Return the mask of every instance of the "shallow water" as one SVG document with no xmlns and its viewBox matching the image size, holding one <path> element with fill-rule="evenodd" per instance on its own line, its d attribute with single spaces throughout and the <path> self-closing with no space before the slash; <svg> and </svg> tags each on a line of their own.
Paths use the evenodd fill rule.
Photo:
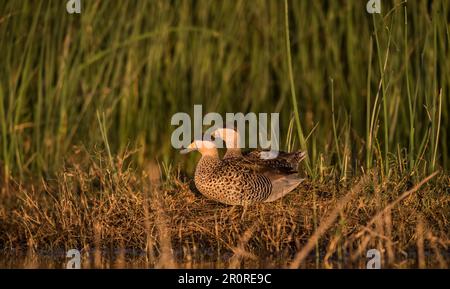
<svg viewBox="0 0 450 289">
<path fill-rule="evenodd" d="M 154 262 L 150 260 L 144 250 L 122 249 L 116 249 L 114 250 L 95 250 L 80 252 L 80 268 L 89 269 L 99 268 L 103 269 L 114 268 L 147 268 L 164 267 L 164 264 L 158 264 L 158 259 Z M 41 250 L 35 252 L 19 250 L 15 251 L 6 251 L 0 252 L 0 268 L 21 268 L 62 269 L 67 268 L 69 262 L 73 257 L 66 257 L 67 252 L 63 249 L 58 250 L 48 251 Z M 172 252 L 176 261 L 176 267 L 189 269 L 200 268 L 227 268 L 232 254 L 227 253 L 221 254 L 221 260 L 211 261 L 214 260 L 213 252 L 206 252 L 194 260 L 187 261 L 180 256 L 181 252 Z M 277 261 L 272 260 L 268 261 L 258 260 L 244 260 L 241 264 L 241 268 L 280 268 L 285 267 L 279 262 L 285 262 L 281 259 Z"/>
<path fill-rule="evenodd" d="M 61 248 L 60 250 L 31 252 L 29 251 L 10 251 L 0 253 L 0 268 L 24 268 L 63 269 L 67 268 L 69 261 L 73 259 L 74 256 L 66 257 L 67 252 Z M 100 251 L 93 250 L 88 252 L 80 252 L 80 268 L 148 268 L 152 267 L 146 258 L 145 251 L 129 250 L 122 250 Z"/>
<path fill-rule="evenodd" d="M 98 250 L 84 251 L 80 252 L 80 268 L 89 269 L 129 268 L 130 269 L 164 267 L 164 264 L 158 264 L 158 259 L 154 262 L 149 258 L 144 250 L 128 249 L 115 249 L 111 250 Z M 48 251 L 37 251 L 33 252 L 20 250 L 0 252 L 0 268 L 20 268 L 61 269 L 67 269 L 69 261 L 74 257 L 66 257 L 67 252 L 63 249 Z M 200 268 L 227 268 L 232 254 L 223 254 L 220 261 L 215 261 L 206 253 L 199 259 L 188 261 L 179 259 L 180 252 L 174 252 L 174 257 L 176 260 L 176 267 L 189 269 Z M 284 268 L 286 260 L 282 258 L 273 258 L 269 260 L 244 260 L 241 264 L 241 268 Z M 365 268 L 366 260 L 360 260 L 352 263 L 340 262 L 334 258 L 330 258 L 329 261 L 333 268 Z M 416 265 L 414 261 L 417 257 L 415 251 L 408 252 L 409 258 L 390 268 L 415 268 Z M 301 267 L 310 268 L 323 268 L 323 264 L 317 266 L 315 257 L 312 253 Z M 433 252 L 425 252 L 425 257 L 430 261 L 433 256 Z M 450 252 L 443 257 L 447 260 L 450 260 Z M 324 255 L 318 258 L 323 260 Z"/>
</svg>

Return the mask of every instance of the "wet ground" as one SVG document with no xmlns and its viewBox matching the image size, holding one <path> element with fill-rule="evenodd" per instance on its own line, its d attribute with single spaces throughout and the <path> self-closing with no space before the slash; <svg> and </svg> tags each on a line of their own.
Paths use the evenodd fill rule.
<svg viewBox="0 0 450 289">
<path fill-rule="evenodd" d="M 103 269 L 114 268 L 127 268 L 131 269 L 146 268 L 165 267 L 156 261 L 154 262 L 149 258 L 144 250 L 128 249 L 114 249 L 110 250 L 102 250 L 80 251 L 80 268 L 88 269 L 99 268 Z M 51 251 L 36 251 L 34 252 L 21 250 L 0 252 L 0 268 L 23 268 L 60 269 L 73 268 L 76 256 L 74 255 L 67 257 L 67 251 L 63 249 Z M 203 258 L 186 262 L 176 262 L 176 268 L 227 268 L 232 255 L 224 254 L 222 260 L 218 261 L 212 261 L 207 259 L 209 254 L 205 254 Z M 273 258 L 269 260 L 243 260 L 241 264 L 241 268 L 281 268 L 286 267 L 283 260 L 275 260 Z M 327 261 L 334 268 L 365 268 L 366 260 L 358 260 L 355 262 L 345 262 L 340 261 L 335 258 L 332 258 Z M 312 254 L 307 260 L 303 267 L 308 268 L 326 268 L 322 262 L 324 255 L 317 258 Z M 410 263 L 411 259 L 416 259 L 416 252 L 410 251 L 408 259 L 392 268 L 413 268 L 416 266 Z M 425 252 L 426 257 L 430 258 L 433 254 L 430 252 Z M 450 251 L 445 258 L 450 261 Z"/>
</svg>

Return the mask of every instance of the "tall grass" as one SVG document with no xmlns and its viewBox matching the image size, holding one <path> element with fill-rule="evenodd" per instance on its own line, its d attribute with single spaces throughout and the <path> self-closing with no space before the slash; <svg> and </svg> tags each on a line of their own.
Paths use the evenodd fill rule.
<svg viewBox="0 0 450 289">
<path fill-rule="evenodd" d="M 276 202 L 256 204 L 242 216 L 244 208 L 237 206 L 227 206 L 197 195 L 179 174 L 173 174 L 169 180 L 161 180 L 158 171 L 154 176 L 151 170 L 135 170 L 125 166 L 123 157 L 114 158 L 113 163 L 109 163 L 107 153 L 103 152 L 104 158 L 92 158 L 91 152 L 81 150 L 80 155 L 85 161 L 66 162 L 53 180 L 42 180 L 42 185 L 19 185 L 12 183 L 14 194 L 2 194 L 2 204 L 9 204 L 6 211 L 0 205 L 0 267 L 12 268 L 47 267 L 60 268 L 66 266 L 65 252 L 73 247 L 81 250 L 82 268 L 136 267 L 142 268 L 367 268 L 367 250 L 375 248 L 381 251 L 381 268 L 448 268 L 450 261 L 448 246 L 449 236 L 450 196 L 444 191 L 450 184 L 450 176 L 435 172 L 412 186 L 409 178 L 394 171 L 388 180 L 383 180 L 373 171 L 352 179 L 353 184 L 338 183 L 332 179 L 322 182 L 305 180 L 299 193 L 293 193 Z"/>
<path fill-rule="evenodd" d="M 431 172 L 438 167 L 449 168 L 449 150 L 448 146 L 450 66 L 449 2 L 444 0 L 383 3 L 381 15 L 370 15 L 365 10 L 365 1 L 193 1 L 84 1 L 81 15 L 70 15 L 65 12 L 65 1 L 34 1 L 18 0 L 0 2 L 0 170 L 4 180 L 9 180 L 10 176 L 52 175 L 73 151 L 73 145 L 83 145 L 88 148 L 105 144 L 106 134 L 112 155 L 122 152 L 128 147 L 140 149 L 135 156 L 136 164 L 144 164 L 145 160 L 154 159 L 168 163 L 179 163 L 177 153 L 170 145 L 171 126 L 169 120 L 173 113 L 182 111 L 192 113 L 194 104 L 203 104 L 203 111 L 234 112 L 281 112 L 282 132 L 286 133 L 293 113 L 297 131 L 297 145 L 309 151 L 311 174 L 315 178 L 334 170 L 343 175 L 381 165 L 384 175 L 389 174 L 393 165 L 399 166 L 406 172 Z M 408 165 L 402 163 L 403 155 L 408 156 Z M 193 167 L 193 159 L 189 159 L 188 169 Z M 102 118 L 99 126 L 97 111 Z M 333 79 L 332 90 L 329 79 Z"/>
<path fill-rule="evenodd" d="M 293 73 L 293 69 L 291 51 L 291 45 L 289 31 L 289 15 L 288 17 L 289 10 L 288 1 L 286 0 L 284 1 L 285 13 L 285 27 L 286 49 L 286 54 L 288 70 L 290 88 L 292 100 L 292 105 L 300 144 L 301 149 L 305 151 L 307 150 L 307 148 L 300 119 L 295 87 Z M 306 163 L 309 170 L 310 171 L 309 161 L 306 158 Z"/>
</svg>

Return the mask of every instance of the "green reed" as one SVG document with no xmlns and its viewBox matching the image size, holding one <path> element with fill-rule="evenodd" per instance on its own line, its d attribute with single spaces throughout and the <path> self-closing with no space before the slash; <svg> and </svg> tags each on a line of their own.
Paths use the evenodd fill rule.
<svg viewBox="0 0 450 289">
<path fill-rule="evenodd" d="M 280 112 L 282 140 L 287 133 L 293 115 L 296 133 L 287 138 L 296 145 L 290 149 L 307 149 L 309 153 L 308 173 L 315 178 L 334 171 L 344 176 L 377 166 L 387 176 L 394 167 L 404 167 L 403 158 L 409 160 L 405 171 L 449 169 L 448 149 L 450 65 L 449 3 L 443 0 L 383 3 L 381 15 L 370 15 L 365 10 L 365 1 L 206 1 L 83 1 L 82 14 L 68 15 L 65 10 L 65 1 L 33 1 L 17 0 L 0 2 L 0 171 L 6 181 L 12 176 L 51 176 L 74 151 L 74 146 L 84 146 L 89 149 L 105 145 L 106 133 L 110 152 L 114 155 L 128 149 L 136 149 L 135 164 L 142 165 L 150 159 L 174 164 L 187 161 L 187 170 L 192 169 L 194 158 L 182 159 L 170 144 L 170 117 L 177 112 L 193 113 L 193 104 L 203 104 L 203 112 Z M 97 112 L 102 115 L 100 127 Z"/>
</svg>

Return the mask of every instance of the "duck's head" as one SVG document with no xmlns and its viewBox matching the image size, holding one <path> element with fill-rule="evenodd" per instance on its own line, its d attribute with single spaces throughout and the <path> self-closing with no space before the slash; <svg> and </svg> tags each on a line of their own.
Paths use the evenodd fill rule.
<svg viewBox="0 0 450 289">
<path fill-rule="evenodd" d="M 200 140 L 195 140 L 186 148 L 180 151 L 181 154 L 186 154 L 192 151 L 198 151 L 204 156 L 208 156 L 206 155 L 212 156 L 216 156 L 218 155 L 217 151 L 217 147 L 214 142 L 210 141 Z"/>
<path fill-rule="evenodd" d="M 237 131 L 233 129 L 229 128 L 217 128 L 212 134 L 213 137 L 222 139 L 226 144 L 227 149 L 228 148 L 239 148 L 239 135 Z"/>
</svg>

